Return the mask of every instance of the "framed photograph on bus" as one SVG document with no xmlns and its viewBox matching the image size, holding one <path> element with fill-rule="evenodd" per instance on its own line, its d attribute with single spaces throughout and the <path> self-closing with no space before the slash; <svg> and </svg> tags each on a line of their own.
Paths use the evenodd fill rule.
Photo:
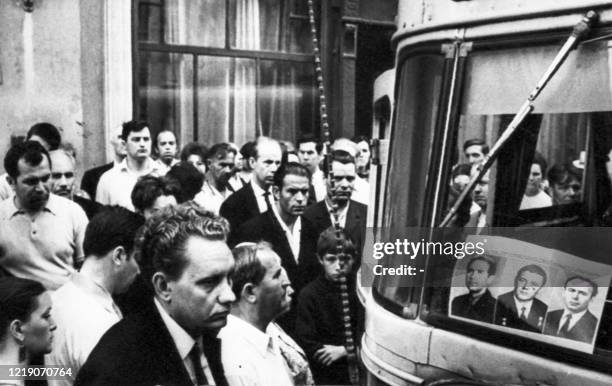
<svg viewBox="0 0 612 386">
<path fill-rule="evenodd" d="M 457 260 L 453 274 L 448 316 L 462 319 L 506 332 L 592 354 L 612 275 L 612 266 L 603 264 L 561 251 L 510 238 L 497 236 L 469 236 L 475 240 L 483 242 L 485 251 L 483 255 Z"/>
</svg>

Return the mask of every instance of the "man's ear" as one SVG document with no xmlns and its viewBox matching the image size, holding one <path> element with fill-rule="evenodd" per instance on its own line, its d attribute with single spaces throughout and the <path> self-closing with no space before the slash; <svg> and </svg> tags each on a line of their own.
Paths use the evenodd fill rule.
<svg viewBox="0 0 612 386">
<path fill-rule="evenodd" d="M 280 198 L 280 190 L 278 186 L 274 185 L 272 187 L 272 193 L 276 201 L 278 201 Z"/>
<path fill-rule="evenodd" d="M 249 157 L 248 162 L 251 169 L 254 169 L 254 166 L 256 162 L 256 159 L 253 157 Z"/>
<path fill-rule="evenodd" d="M 171 301 L 172 293 L 172 288 L 166 275 L 162 272 L 156 272 L 151 279 L 152 281 L 154 291 L 157 296 L 168 303 Z"/>
<path fill-rule="evenodd" d="M 114 266 L 119 266 L 124 263 L 127 258 L 128 257 L 127 252 L 123 246 L 116 246 L 112 251 L 112 256 L 111 258 Z"/>
<path fill-rule="evenodd" d="M 9 184 L 10 185 L 14 188 L 16 184 L 16 180 L 12 177 L 8 175 L 6 175 L 6 179 Z"/>
<path fill-rule="evenodd" d="M 245 300 L 249 303 L 253 304 L 257 302 L 257 287 L 252 283 L 246 283 L 243 287 L 241 291 L 241 295 L 240 298 Z"/>
</svg>

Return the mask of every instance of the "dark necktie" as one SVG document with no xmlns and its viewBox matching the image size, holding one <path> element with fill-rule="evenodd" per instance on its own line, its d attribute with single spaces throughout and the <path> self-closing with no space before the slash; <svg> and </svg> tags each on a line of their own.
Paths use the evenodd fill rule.
<svg viewBox="0 0 612 386">
<path fill-rule="evenodd" d="M 567 337 L 569 333 L 570 325 L 570 323 L 572 316 L 571 314 L 567 314 L 565 321 L 565 322 L 559 331 L 558 336 L 565 337 Z"/>
<path fill-rule="evenodd" d="M 189 354 L 189 357 L 194 367 L 197 385 L 208 385 L 208 382 L 203 370 L 202 366 L 201 357 L 201 351 L 197 342 L 196 342 L 193 347 Z"/>
<path fill-rule="evenodd" d="M 270 199 L 270 192 L 268 191 L 266 191 L 263 196 L 264 196 L 265 201 L 267 206 L 267 210 L 272 210 L 272 205 Z"/>
<path fill-rule="evenodd" d="M 526 307 L 523 306 L 521 309 L 521 312 L 519 317 L 521 318 L 519 319 L 526 320 L 526 316 L 525 311 L 526 311 Z"/>
</svg>

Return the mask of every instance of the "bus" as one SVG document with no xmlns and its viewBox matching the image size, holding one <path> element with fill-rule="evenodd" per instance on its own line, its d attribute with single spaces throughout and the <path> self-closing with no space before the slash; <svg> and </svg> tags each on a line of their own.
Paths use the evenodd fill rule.
<svg viewBox="0 0 612 386">
<path fill-rule="evenodd" d="M 576 0 L 426 0 L 398 2 L 397 30 L 392 40 L 395 51 L 395 68 L 384 74 L 375 86 L 372 177 L 375 181 L 368 212 L 368 235 L 361 268 L 359 294 L 366 311 L 365 331 L 361 339 L 360 358 L 367 372 L 367 385 L 611 385 L 612 381 L 612 236 L 607 229 L 612 223 L 612 3 L 604 1 Z M 473 148 L 479 159 L 465 150 Z"/>
</svg>

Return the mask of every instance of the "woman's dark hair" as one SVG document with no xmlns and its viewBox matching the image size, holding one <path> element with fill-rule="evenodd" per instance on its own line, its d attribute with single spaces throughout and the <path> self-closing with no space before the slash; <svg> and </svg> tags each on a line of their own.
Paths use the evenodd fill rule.
<svg viewBox="0 0 612 386">
<path fill-rule="evenodd" d="M 25 322 L 29 320 L 31 313 L 37 308 L 37 297 L 46 291 L 42 284 L 36 281 L 27 279 L 12 277 L 4 277 L 0 279 L 0 341 L 4 340 L 9 326 L 12 321 L 17 319 Z"/>
</svg>

